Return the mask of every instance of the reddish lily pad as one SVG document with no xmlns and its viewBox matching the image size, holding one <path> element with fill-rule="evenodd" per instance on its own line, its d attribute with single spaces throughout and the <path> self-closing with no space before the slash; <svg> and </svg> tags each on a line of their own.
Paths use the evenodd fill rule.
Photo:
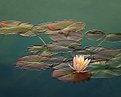
<svg viewBox="0 0 121 97">
<path fill-rule="evenodd" d="M 33 70 L 37 70 L 46 69 L 54 65 L 59 64 L 63 62 L 64 58 L 60 57 L 58 58 L 57 56 L 57 58 L 50 56 L 46 56 L 32 55 L 28 55 L 30 56 L 26 56 L 18 59 L 16 65 L 18 67 L 24 69 Z"/>
<path fill-rule="evenodd" d="M 71 69 L 69 68 L 65 68 L 67 69 L 62 69 L 54 70 L 52 74 L 52 76 L 60 80 L 67 82 L 79 82 L 83 80 L 85 80 L 91 77 L 91 73 L 89 72 L 83 72 L 77 73 Z"/>
<path fill-rule="evenodd" d="M 68 82 L 79 82 L 83 80 L 85 80 L 91 77 L 91 73 L 87 71 L 82 72 L 78 73 L 70 68 L 69 65 L 69 64 L 73 64 L 71 62 L 73 61 L 62 63 L 53 67 L 54 71 L 53 70 L 52 76 L 60 80 Z"/>
<path fill-rule="evenodd" d="M 60 21 L 49 23 L 41 24 L 37 26 L 36 27 L 37 31 L 43 33 L 43 32 L 49 34 L 54 34 L 62 32 L 61 33 L 69 32 L 73 32 L 71 31 L 77 32 L 83 29 L 84 29 L 85 25 L 81 22 L 77 22 L 70 20 L 62 20 L 64 21 Z"/>
<path fill-rule="evenodd" d="M 28 23 L 24 23 L 20 21 L 16 21 L 12 20 L 10 21 L 4 21 L 0 22 L 0 34 L 21 34 L 22 35 L 27 32 L 32 30 L 33 25 Z"/>
</svg>

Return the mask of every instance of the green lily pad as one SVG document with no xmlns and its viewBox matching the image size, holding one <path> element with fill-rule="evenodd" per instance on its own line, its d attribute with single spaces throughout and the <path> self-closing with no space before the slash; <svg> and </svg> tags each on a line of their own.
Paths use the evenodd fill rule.
<svg viewBox="0 0 121 97">
<path fill-rule="evenodd" d="M 43 33 L 50 34 L 54 34 L 62 32 L 60 33 L 62 33 L 75 31 L 74 32 L 82 31 L 80 30 L 84 29 L 85 25 L 81 22 L 77 22 L 70 20 L 64 20 L 62 21 L 58 21 L 50 23 L 46 23 L 42 24 L 36 26 L 37 31 Z"/>
<path fill-rule="evenodd" d="M 40 46 L 33 46 L 28 48 L 28 52 L 29 51 L 34 54 L 47 55 L 51 55 L 56 54 L 62 52 L 72 51 L 74 49 L 63 46 L 61 46 L 55 43 L 51 43 L 53 44 L 49 44 Z"/>
<path fill-rule="evenodd" d="M 112 77 L 119 76 L 121 75 L 121 53 L 119 53 L 117 54 L 111 58 L 110 56 L 110 60 L 109 60 L 104 63 L 98 63 L 94 64 L 92 63 L 88 66 L 87 70 L 91 72 L 92 74 L 92 78 L 108 78 Z"/>
<path fill-rule="evenodd" d="M 37 54 L 46 56 L 47 55 L 52 55 L 52 52 L 50 52 L 48 46 L 44 45 L 40 45 L 36 46 L 28 47 L 28 51 L 32 53 L 33 54 Z"/>
<path fill-rule="evenodd" d="M 91 30 L 87 32 L 86 33 L 85 37 L 90 40 L 93 40 L 98 41 L 102 39 L 106 39 L 103 41 L 108 42 L 120 42 L 121 40 L 121 33 L 105 33 L 101 31 L 97 30 Z"/>
<path fill-rule="evenodd" d="M 4 21 L 0 22 L 0 34 L 18 34 L 22 35 L 27 32 L 30 32 L 32 29 L 33 25 L 28 23 L 24 23 L 19 21 L 10 20 L 12 21 Z"/>
<path fill-rule="evenodd" d="M 54 41 L 68 40 L 80 41 L 82 38 L 83 37 L 81 33 L 79 32 L 68 32 L 67 34 L 63 33 L 58 34 L 50 35 L 50 38 Z"/>
<path fill-rule="evenodd" d="M 118 54 L 121 53 L 121 49 L 108 48 L 100 47 L 90 47 L 92 46 L 80 49 L 77 49 L 72 52 L 73 56 L 78 55 L 84 55 L 88 57 L 93 58 L 100 59 L 98 58 L 103 59 L 109 59 L 114 57 Z"/>
<path fill-rule="evenodd" d="M 64 62 L 66 63 L 62 63 L 58 65 L 54 66 L 53 65 L 53 69 L 57 69 L 55 70 L 60 69 L 64 69 L 69 68 L 69 64 L 72 64 L 69 62 Z M 72 62 L 72 61 L 71 60 L 71 62 Z"/>
<path fill-rule="evenodd" d="M 62 63 L 64 59 L 63 57 L 55 57 L 57 58 L 50 56 L 46 56 L 32 55 L 28 55 L 30 56 L 25 56 L 21 58 L 18 59 L 16 65 L 18 67 L 23 69 L 34 70 L 41 70 L 46 69 L 54 65 Z"/>
<path fill-rule="evenodd" d="M 80 45 L 80 41 L 68 40 L 59 40 L 61 41 L 53 42 L 61 46 L 63 46 L 71 48 L 78 48 Z"/>
<path fill-rule="evenodd" d="M 117 76 L 120 76 L 121 74 L 121 68 L 112 67 L 111 65 L 114 65 L 115 67 L 115 64 L 111 64 L 107 63 L 108 64 L 95 64 L 91 65 L 87 68 L 92 74 L 92 76 L 90 77 L 95 78 L 109 78 Z"/>
<path fill-rule="evenodd" d="M 86 33 L 85 37 L 90 40 L 93 40 L 98 41 L 106 36 L 105 33 L 99 30 L 93 29 L 95 30 L 91 30 L 87 32 Z"/>
<path fill-rule="evenodd" d="M 111 34 L 107 34 L 106 36 L 106 40 L 104 41 L 113 42 L 120 42 L 121 40 L 121 33 L 113 33 Z"/>
</svg>

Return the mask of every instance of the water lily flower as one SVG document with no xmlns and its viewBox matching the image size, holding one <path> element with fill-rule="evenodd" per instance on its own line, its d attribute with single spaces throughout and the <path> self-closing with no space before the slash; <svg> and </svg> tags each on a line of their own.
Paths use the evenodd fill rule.
<svg viewBox="0 0 121 97">
<path fill-rule="evenodd" d="M 85 72 L 85 70 L 89 64 L 91 60 L 89 59 L 85 59 L 83 55 L 78 55 L 80 56 L 76 55 L 73 59 L 72 65 L 69 65 L 70 67 L 78 73 L 83 72 Z"/>
</svg>

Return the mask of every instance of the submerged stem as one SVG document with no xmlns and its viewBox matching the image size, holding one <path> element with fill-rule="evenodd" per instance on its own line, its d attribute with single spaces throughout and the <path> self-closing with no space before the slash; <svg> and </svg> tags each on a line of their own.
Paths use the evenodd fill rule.
<svg viewBox="0 0 121 97">
<path fill-rule="evenodd" d="M 99 46 L 105 41 L 107 37 L 106 37 L 97 45 Z"/>
<path fill-rule="evenodd" d="M 40 35 L 36 33 L 37 37 L 41 40 L 44 45 L 47 45 L 45 41 L 39 36 Z"/>
<path fill-rule="evenodd" d="M 107 37 L 106 37 L 96 46 L 99 46 L 105 41 Z M 98 48 L 94 50 L 94 51 L 98 50 Z"/>
<path fill-rule="evenodd" d="M 36 36 L 44 43 L 42 44 L 47 45 L 43 39 L 39 36 Z"/>
</svg>

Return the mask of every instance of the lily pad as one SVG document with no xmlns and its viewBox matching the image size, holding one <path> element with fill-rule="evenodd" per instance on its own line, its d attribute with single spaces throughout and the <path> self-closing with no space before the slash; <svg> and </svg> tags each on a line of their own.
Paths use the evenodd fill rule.
<svg viewBox="0 0 121 97">
<path fill-rule="evenodd" d="M 36 46 L 28 47 L 28 51 L 32 53 L 33 54 L 37 54 L 46 56 L 47 55 L 52 55 L 52 52 L 50 52 L 48 46 L 44 45 L 40 45 Z"/>
<path fill-rule="evenodd" d="M 89 64 L 85 71 L 89 73 L 90 71 L 91 77 L 92 78 L 109 78 L 117 76 L 120 76 L 121 74 L 121 53 L 119 54 L 118 54 L 114 57 L 107 61 L 103 61 L 103 59 L 101 60 L 97 59 L 91 60 L 90 65 Z M 68 81 L 70 81 L 71 78 L 71 82 L 73 77 L 72 74 L 74 73 L 71 73 L 76 71 L 74 71 L 70 68 L 69 67 L 69 66 L 67 65 L 72 64 L 72 59 L 71 61 L 66 63 L 62 63 L 58 65 L 53 67 L 53 69 L 55 69 L 54 73 L 54 77 L 56 77 L 61 80 Z"/>
<path fill-rule="evenodd" d="M 91 78 L 109 78 L 117 76 L 120 76 L 121 74 L 121 67 L 119 68 L 113 67 L 110 65 L 114 65 L 115 67 L 115 64 L 111 64 L 108 63 L 104 64 L 95 64 L 91 65 L 87 68 L 92 74 Z M 120 65 L 120 64 L 119 63 L 119 65 Z"/>
<path fill-rule="evenodd" d="M 90 40 L 93 40 L 98 41 L 106 36 L 105 33 L 99 30 L 94 29 L 92 30 L 91 30 L 87 32 L 86 33 L 85 37 Z"/>
<path fill-rule="evenodd" d="M 53 42 L 61 46 L 63 46 L 71 48 L 78 48 L 80 45 L 80 41 L 68 40 L 59 40 L 61 41 Z"/>
<path fill-rule="evenodd" d="M 112 77 L 119 76 L 121 75 L 121 52 L 117 54 L 111 58 L 110 56 L 110 60 L 109 60 L 104 63 L 97 63 L 95 64 L 91 63 L 87 69 L 89 71 L 92 73 L 92 78 L 108 78 Z"/>
<path fill-rule="evenodd" d="M 113 42 L 117 42 L 121 41 L 121 33 L 113 33 L 111 34 L 107 34 L 106 36 L 106 40 L 104 41 Z"/>
<path fill-rule="evenodd" d="M 63 33 L 58 34 L 50 35 L 50 38 L 54 41 L 66 40 L 70 40 L 79 41 L 83 38 L 82 34 L 79 32 L 68 32 L 67 34 Z"/>
<path fill-rule="evenodd" d="M 91 77 L 91 73 L 87 72 L 76 73 L 76 72 L 69 68 L 65 68 L 67 69 L 62 69 L 54 70 L 52 74 L 52 76 L 60 80 L 67 82 L 79 82 L 83 80 L 85 80 Z"/>
<path fill-rule="evenodd" d="M 27 32 L 32 30 L 33 25 L 28 23 L 24 23 L 19 21 L 10 20 L 12 21 L 4 21 L 0 22 L 0 34 L 22 34 L 22 35 Z"/>
<path fill-rule="evenodd" d="M 90 47 L 92 46 L 80 49 L 77 49 L 72 52 L 73 56 L 78 55 L 84 55 L 93 59 L 93 58 L 97 59 L 101 58 L 99 59 L 109 59 L 114 57 L 118 54 L 121 53 L 121 49 L 108 48 L 100 47 Z"/>
<path fill-rule="evenodd" d="M 53 44 L 49 44 L 40 46 L 39 45 L 37 46 L 33 46 L 28 48 L 28 52 L 29 51 L 34 54 L 47 55 L 51 55 L 56 54 L 62 52 L 72 51 L 73 49 L 74 48 L 70 48 L 63 46 L 61 46 L 55 43 L 51 43 Z"/>
<path fill-rule="evenodd" d="M 50 34 L 54 34 L 62 32 L 60 33 L 62 33 L 75 31 L 74 32 L 82 31 L 80 30 L 84 29 L 85 25 L 81 22 L 77 22 L 70 20 L 64 20 L 62 21 L 58 21 L 50 23 L 47 23 L 41 24 L 37 26 L 36 27 L 37 31 L 43 33 Z"/>
<path fill-rule="evenodd" d="M 104 39 L 105 42 L 120 42 L 121 40 L 121 33 L 105 33 L 99 30 L 91 30 L 87 32 L 86 33 L 85 37 L 90 40 L 93 40 L 98 41 L 102 39 Z"/>
<path fill-rule="evenodd" d="M 32 55 L 28 55 L 30 56 L 26 56 L 18 59 L 16 65 L 18 67 L 23 69 L 34 70 L 39 70 L 46 69 L 54 65 L 59 64 L 63 62 L 64 58 L 60 57 L 55 57 L 57 58 L 50 56 L 46 56 Z"/>
</svg>

